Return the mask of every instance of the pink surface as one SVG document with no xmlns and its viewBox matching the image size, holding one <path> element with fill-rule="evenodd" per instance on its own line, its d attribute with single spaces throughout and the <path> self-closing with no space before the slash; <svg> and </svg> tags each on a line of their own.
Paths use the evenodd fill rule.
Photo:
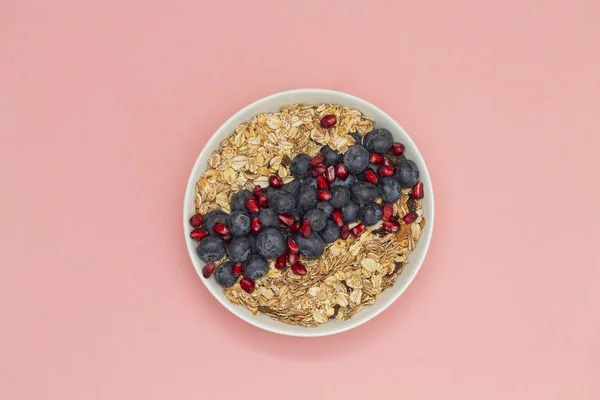
<svg viewBox="0 0 600 400">
<path fill-rule="evenodd" d="M 302 399 L 361 398 L 462 399 L 600 399 L 600 205 L 600 55 L 600 4 L 596 1 L 312 1 L 114 1 L 3 1 L 0 11 L 0 399 L 155 399 L 270 398 Z M 397 119 L 415 139 L 429 165 L 436 190 L 437 220 L 431 250 L 418 278 L 397 303 L 370 323 L 339 336 L 310 340 L 276 336 L 239 321 L 212 298 L 194 272 L 183 242 L 180 221 L 184 186 L 194 160 L 211 133 L 232 113 L 263 95 L 295 87 L 321 87 L 345 91 L 372 101 Z"/>
</svg>

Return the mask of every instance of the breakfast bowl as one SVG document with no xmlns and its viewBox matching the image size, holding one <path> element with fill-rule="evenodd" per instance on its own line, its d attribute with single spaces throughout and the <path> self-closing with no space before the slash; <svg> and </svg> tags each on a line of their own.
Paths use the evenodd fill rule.
<svg viewBox="0 0 600 400">
<path fill-rule="evenodd" d="M 369 102 L 345 93 L 321 89 L 297 89 L 274 94 L 258 100 L 240 110 L 219 127 L 201 151 L 193 167 L 186 187 L 183 210 L 184 237 L 191 260 L 198 275 L 212 295 L 227 309 L 241 319 L 259 328 L 278 334 L 302 337 L 325 336 L 343 332 L 363 324 L 381 313 L 399 298 L 415 278 L 427 254 L 434 226 L 434 200 L 431 179 L 424 160 L 412 139 L 393 118 Z M 263 212 L 279 218 L 280 227 L 262 227 Z M 346 222 L 346 206 L 356 202 L 358 217 Z M 316 199 L 314 208 L 305 207 L 305 193 L 316 193 Z M 283 209 L 285 199 L 290 199 L 300 211 Z M 363 201 L 373 186 L 379 195 Z M 317 255 L 310 246 L 319 242 L 321 247 Z M 354 183 L 342 188 L 348 180 L 348 168 Z M 236 211 L 236 221 L 222 222 L 230 216 Z M 234 204 L 234 197 L 243 193 L 242 202 Z M 367 154 L 368 166 L 362 166 L 364 158 L 360 152 Z M 234 230 L 246 229 L 241 238 Z M 390 201 L 390 185 L 394 186 L 393 197 Z M 223 250 L 215 251 L 217 241 Z M 218 214 L 225 217 L 219 219 L 211 218 Z"/>
</svg>

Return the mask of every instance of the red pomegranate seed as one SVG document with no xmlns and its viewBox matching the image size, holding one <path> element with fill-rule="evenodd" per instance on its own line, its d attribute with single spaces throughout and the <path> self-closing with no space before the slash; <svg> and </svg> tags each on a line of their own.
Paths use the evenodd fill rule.
<svg viewBox="0 0 600 400">
<path fill-rule="evenodd" d="M 336 177 L 335 167 L 333 166 L 329 166 L 326 170 L 326 175 L 325 173 L 328 182 L 331 183 L 332 183 L 335 181 Z"/>
<path fill-rule="evenodd" d="M 414 222 L 418 217 L 418 215 L 414 212 L 409 212 L 402 218 L 403 220 L 406 224 L 410 224 Z"/>
<path fill-rule="evenodd" d="M 240 263 L 235 263 L 232 267 L 232 275 L 237 277 L 243 274 L 243 263 L 239 262 Z"/>
<path fill-rule="evenodd" d="M 380 153 L 370 153 L 369 158 L 369 162 L 372 164 L 377 164 L 375 165 L 381 164 L 384 158 Z"/>
<path fill-rule="evenodd" d="M 337 119 L 335 115 L 331 114 L 330 115 L 326 115 L 321 119 L 320 124 L 323 128 L 329 128 L 333 126 L 337 123 Z"/>
<path fill-rule="evenodd" d="M 369 168 L 365 170 L 363 174 L 365 181 L 369 182 L 373 184 L 377 184 L 378 182 L 378 178 L 376 174 L 372 169 Z"/>
<path fill-rule="evenodd" d="M 344 180 L 348 177 L 349 173 L 347 167 L 342 163 L 336 165 L 335 170 L 337 178 Z"/>
<path fill-rule="evenodd" d="M 311 160 L 310 165 L 314 167 L 320 165 L 324 162 L 326 158 L 325 154 L 321 153 L 319 153 Z"/>
<path fill-rule="evenodd" d="M 405 146 L 402 143 L 396 142 L 392 144 L 391 152 L 396 156 L 399 156 L 403 154 L 405 150 Z"/>
<path fill-rule="evenodd" d="M 204 278 L 208 278 L 212 275 L 215 270 L 216 267 L 214 263 L 207 263 L 202 269 L 202 273 L 204 277 Z"/>
<path fill-rule="evenodd" d="M 252 280 L 246 277 L 243 277 L 239 282 L 241 287 L 244 291 L 248 293 L 252 293 L 254 291 L 255 287 L 255 282 Z"/>
<path fill-rule="evenodd" d="M 383 221 L 388 221 L 391 217 L 393 213 L 393 204 L 389 203 L 384 203 L 383 207 L 382 208 L 382 212 L 383 216 L 382 217 Z"/>
<path fill-rule="evenodd" d="M 310 170 L 310 173 L 311 177 L 316 178 L 320 175 L 324 174 L 326 170 L 327 169 L 323 166 L 316 166 Z"/>
<path fill-rule="evenodd" d="M 332 197 L 332 195 L 330 191 L 325 189 L 324 190 L 320 190 L 317 194 L 317 200 L 322 201 L 327 201 L 331 199 Z"/>
<path fill-rule="evenodd" d="M 299 251 L 299 247 L 295 240 L 291 237 L 288 237 L 286 243 L 288 252 L 293 254 L 297 254 Z"/>
<path fill-rule="evenodd" d="M 193 239 L 197 240 L 201 240 L 208 236 L 208 232 L 206 229 L 202 228 L 196 228 L 190 232 L 190 237 Z"/>
<path fill-rule="evenodd" d="M 413 186 L 411 195 L 413 199 L 422 199 L 424 196 L 423 184 L 420 180 L 415 186 Z"/>
<path fill-rule="evenodd" d="M 389 177 L 394 175 L 395 171 L 394 167 L 388 166 L 383 166 L 382 164 L 378 170 L 379 175 L 382 177 Z"/>
<path fill-rule="evenodd" d="M 200 213 L 197 213 L 190 218 L 189 222 L 191 226 L 196 228 L 200 226 L 203 223 L 204 219 L 204 215 Z"/>
<path fill-rule="evenodd" d="M 394 220 L 390 221 L 384 221 L 382 225 L 383 229 L 387 232 L 391 233 L 398 232 L 400 228 L 400 224 L 396 221 L 392 221 Z"/>
<path fill-rule="evenodd" d="M 305 238 L 308 238 L 311 234 L 312 230 L 311 229 L 310 221 L 308 220 L 304 220 L 301 225 L 299 231 L 301 235 Z"/>
<path fill-rule="evenodd" d="M 331 214 L 331 220 L 334 222 L 336 226 L 341 227 L 344 225 L 343 216 L 342 211 L 339 209 L 335 209 Z"/>
<path fill-rule="evenodd" d="M 227 243 L 229 243 L 232 239 L 232 235 L 230 234 L 226 234 L 228 235 L 225 235 L 221 238 Z"/>
<path fill-rule="evenodd" d="M 296 222 L 296 218 L 291 214 L 278 214 L 278 219 L 281 224 L 289 228 L 290 227 Z"/>
<path fill-rule="evenodd" d="M 222 236 L 228 235 L 230 232 L 230 230 L 228 226 L 221 221 L 219 219 L 213 226 L 213 231 L 218 234 Z"/>
<path fill-rule="evenodd" d="M 254 195 L 258 197 L 261 193 L 263 193 L 262 187 L 260 185 L 256 185 L 253 190 Z"/>
<path fill-rule="evenodd" d="M 268 206 L 268 195 L 265 193 L 261 193 L 258 197 L 259 206 L 262 208 L 267 208 Z"/>
<path fill-rule="evenodd" d="M 253 197 L 247 197 L 244 203 L 246 208 L 251 214 L 256 214 L 259 210 L 259 204 L 257 200 Z"/>
<path fill-rule="evenodd" d="M 393 167 L 393 165 L 392 161 L 388 158 L 384 158 L 381 164 L 382 165 L 388 167 Z"/>
<path fill-rule="evenodd" d="M 324 176 L 320 175 L 321 176 L 318 176 L 316 181 L 317 189 L 328 189 L 329 187 L 329 185 L 326 178 Z"/>
<path fill-rule="evenodd" d="M 351 229 L 351 232 L 354 237 L 358 237 L 364 232 L 366 228 L 364 224 L 362 222 Z"/>
<path fill-rule="evenodd" d="M 347 224 L 345 224 L 341 227 L 340 234 L 341 239 L 345 239 L 344 240 L 348 238 L 350 234 L 350 229 Z"/>
<path fill-rule="evenodd" d="M 278 189 L 282 187 L 284 184 L 283 180 L 280 178 L 276 176 L 273 175 L 269 177 L 269 185 L 274 188 Z"/>
<path fill-rule="evenodd" d="M 297 263 L 299 260 L 300 255 L 297 253 L 288 253 L 287 256 L 288 263 L 289 265 L 293 265 Z"/>
<path fill-rule="evenodd" d="M 251 221 L 251 226 L 250 228 L 253 233 L 257 234 L 261 231 L 262 227 L 262 223 L 260 221 L 258 217 L 254 217 Z"/>
<path fill-rule="evenodd" d="M 277 259 L 275 263 L 275 268 L 279 270 L 283 270 L 286 266 L 286 253 L 282 253 Z"/>
<path fill-rule="evenodd" d="M 289 230 L 291 233 L 295 233 L 295 232 L 299 231 L 300 227 L 301 226 L 299 222 L 297 222 L 289 228 Z"/>
<path fill-rule="evenodd" d="M 302 264 L 298 262 L 298 263 L 293 264 L 291 267 L 292 271 L 296 274 L 302 276 L 306 275 L 307 271 L 306 267 Z"/>
</svg>

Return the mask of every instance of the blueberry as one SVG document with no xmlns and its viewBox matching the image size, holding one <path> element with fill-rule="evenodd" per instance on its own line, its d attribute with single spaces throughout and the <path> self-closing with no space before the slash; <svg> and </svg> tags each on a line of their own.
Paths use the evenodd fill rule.
<svg viewBox="0 0 600 400">
<path fill-rule="evenodd" d="M 336 226 L 334 222 L 330 220 L 327 223 L 325 228 L 320 234 L 325 244 L 326 243 L 332 243 L 340 237 L 340 228 Z"/>
<path fill-rule="evenodd" d="M 274 212 L 279 213 L 287 213 L 291 211 L 295 208 L 296 204 L 296 199 L 293 194 L 282 191 L 275 191 L 268 197 L 268 205 Z"/>
<path fill-rule="evenodd" d="M 375 200 L 379 195 L 377 186 L 371 183 L 362 181 L 358 181 L 352 186 L 351 191 L 354 202 L 360 204 L 365 204 Z"/>
<path fill-rule="evenodd" d="M 268 259 L 277 258 L 285 251 L 286 247 L 284 236 L 281 233 L 278 228 L 269 228 L 261 231 L 257 236 L 255 242 L 255 247 L 258 254 Z"/>
<path fill-rule="evenodd" d="M 251 254 L 257 254 L 255 244 L 256 236 L 254 235 L 249 235 L 246 237 L 250 240 L 251 244 Z"/>
<path fill-rule="evenodd" d="M 358 219 L 360 208 L 360 206 L 353 202 L 349 202 L 346 206 L 342 207 L 341 212 L 342 210 L 343 219 L 345 223 L 350 223 L 354 222 Z"/>
<path fill-rule="evenodd" d="M 361 209 L 359 213 L 359 217 L 362 223 L 363 223 L 367 226 L 375 225 L 382 217 L 382 210 L 380 205 L 374 202 L 371 202 L 364 205 Z"/>
<path fill-rule="evenodd" d="M 299 210 L 306 211 L 310 209 L 315 207 L 317 203 L 316 195 L 317 193 L 316 189 L 308 185 L 303 185 L 299 190 L 297 197 L 297 201 L 296 204 Z"/>
<path fill-rule="evenodd" d="M 344 153 L 343 160 L 349 171 L 353 173 L 358 173 L 364 171 L 367 167 L 369 163 L 369 154 L 366 148 L 360 145 L 353 145 Z"/>
<path fill-rule="evenodd" d="M 332 149 L 327 145 L 321 148 L 320 152 L 323 153 L 326 157 L 324 164 L 326 166 L 335 165 L 341 161 L 341 157 L 338 151 Z"/>
<path fill-rule="evenodd" d="M 229 217 L 229 226 L 232 236 L 243 236 L 249 233 L 250 229 L 250 219 L 249 215 L 245 212 L 241 211 L 233 211 Z"/>
<path fill-rule="evenodd" d="M 412 160 L 404 159 L 399 162 L 396 166 L 395 178 L 403 188 L 411 187 L 415 185 L 419 179 L 419 171 L 417 166 Z"/>
<path fill-rule="evenodd" d="M 355 144 L 362 144 L 362 136 L 356 132 L 352 132 L 348 134 L 353 137 L 355 141 Z"/>
<path fill-rule="evenodd" d="M 232 195 L 230 205 L 231 211 L 245 211 L 246 209 L 244 203 L 247 197 L 253 196 L 252 195 L 252 193 L 248 190 L 242 190 Z"/>
<path fill-rule="evenodd" d="M 401 189 L 400 185 L 397 180 L 392 177 L 379 178 L 378 189 L 381 197 L 383 201 L 389 203 L 393 203 L 400 199 L 401 193 Z"/>
<path fill-rule="evenodd" d="M 247 237 L 243 236 L 241 237 L 236 237 L 228 244 L 227 248 L 226 253 L 229 259 L 234 262 L 239 262 L 243 261 L 251 254 L 252 250 L 252 241 Z"/>
<path fill-rule="evenodd" d="M 298 234 L 295 235 L 295 240 L 299 247 L 301 254 L 305 257 L 309 259 L 316 259 L 320 257 L 323 253 L 324 249 L 324 244 L 323 240 L 318 233 L 312 233 L 308 238 L 304 238 L 302 235 Z"/>
<path fill-rule="evenodd" d="M 383 128 L 379 128 L 371 131 L 365 135 L 363 140 L 363 144 L 368 151 L 371 152 L 385 153 L 390 149 L 393 143 L 393 138 L 391 134 L 388 130 Z"/>
<path fill-rule="evenodd" d="M 299 153 L 301 154 L 296 155 L 292 161 L 289 167 L 291 174 L 296 178 L 302 178 L 307 177 L 309 173 L 311 168 L 310 163 L 312 159 L 309 155 L 303 153 Z"/>
<path fill-rule="evenodd" d="M 237 277 L 233 276 L 232 272 L 232 268 L 234 263 L 230 261 L 225 262 L 220 264 L 216 269 L 214 273 L 215 279 L 220 286 L 225 287 L 230 287 L 234 285 L 237 281 Z"/>
<path fill-rule="evenodd" d="M 317 208 L 313 208 L 304 214 L 304 220 L 309 220 L 310 222 L 312 231 L 318 232 L 324 229 L 327 221 L 328 217 L 321 209 Z"/>
<path fill-rule="evenodd" d="M 350 175 L 345 179 L 347 180 L 339 180 L 339 179 L 333 182 L 330 186 L 332 187 L 336 187 L 341 186 L 349 188 L 356 182 L 356 178 L 354 175 Z"/>
<path fill-rule="evenodd" d="M 302 221 L 303 217 L 303 213 L 299 211 L 301 210 L 296 209 L 289 213 L 294 216 L 297 222 L 298 222 Z"/>
<path fill-rule="evenodd" d="M 332 197 L 329 201 L 332 207 L 337 208 L 341 208 L 350 202 L 350 192 L 348 188 L 341 186 L 333 187 L 330 190 Z"/>
<path fill-rule="evenodd" d="M 277 215 L 273 210 L 269 209 L 261 209 L 258 214 L 259 221 L 261 222 L 263 228 L 274 227 L 278 227 L 279 225 L 279 221 Z"/>
<path fill-rule="evenodd" d="M 213 210 L 206 214 L 204 221 L 204 227 L 212 234 L 216 234 L 213 230 L 213 226 L 217 221 L 221 221 L 227 225 L 229 225 L 229 215 L 221 210 Z"/>
<path fill-rule="evenodd" d="M 300 180 L 296 179 L 289 182 L 282 187 L 281 190 L 291 194 L 296 195 L 302 183 Z"/>
<path fill-rule="evenodd" d="M 317 188 L 316 178 L 309 177 L 302 180 L 302 184 L 305 185 L 309 186 L 315 189 Z"/>
<path fill-rule="evenodd" d="M 279 192 L 279 190 L 274 188 L 270 186 L 268 186 L 262 189 L 264 193 L 266 193 L 268 197 L 269 197 L 275 193 Z"/>
<path fill-rule="evenodd" d="M 317 204 L 317 208 L 321 209 L 325 214 L 325 215 L 329 215 L 333 212 L 334 208 L 330 203 L 326 201 L 322 201 Z"/>
<path fill-rule="evenodd" d="M 217 261 L 225 255 L 226 248 L 226 244 L 224 240 L 219 237 L 215 235 L 216 236 L 209 236 L 203 239 L 196 248 L 196 252 L 198 256 L 202 261 L 207 263 Z"/>
<path fill-rule="evenodd" d="M 269 269 L 269 264 L 267 260 L 263 257 L 259 255 L 252 255 L 248 257 L 244 263 L 244 276 L 253 280 L 257 280 L 261 278 L 266 275 Z"/>
</svg>

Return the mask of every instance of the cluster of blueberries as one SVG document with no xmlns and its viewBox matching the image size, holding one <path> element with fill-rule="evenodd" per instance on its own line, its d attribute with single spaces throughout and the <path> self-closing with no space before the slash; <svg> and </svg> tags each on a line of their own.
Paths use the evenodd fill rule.
<svg viewBox="0 0 600 400">
<path fill-rule="evenodd" d="M 390 221 L 392 204 L 399 199 L 403 188 L 413 188 L 413 198 L 422 198 L 422 184 L 419 180 L 419 170 L 414 162 L 403 157 L 404 145 L 393 142 L 391 133 L 385 129 L 374 129 L 363 137 L 352 132 L 355 142 L 343 155 L 325 145 L 315 157 L 299 153 L 290 162 L 289 169 L 295 179 L 285 184 L 278 176 L 269 177 L 269 186 L 265 188 L 257 186 L 254 191 L 242 190 L 231 197 L 231 215 L 219 209 L 203 215 L 197 214 L 189 221 L 195 228 L 190 236 L 200 241 L 197 248 L 197 256 L 207 264 L 203 272 L 206 277 L 213 275 L 222 287 L 230 287 L 243 275 L 240 285 L 248 292 L 254 291 L 254 282 L 269 271 L 268 259 L 276 259 L 276 268 L 286 269 L 286 259 L 294 274 L 305 275 L 307 270 L 299 261 L 299 254 L 308 259 L 316 259 L 322 255 L 325 243 L 331 243 L 340 238 L 346 239 L 349 235 L 360 236 L 367 226 L 375 225 L 382 219 L 391 233 L 399 226 L 398 221 Z M 213 263 L 226 255 L 228 259 L 217 267 Z M 357 225 L 351 229 L 347 226 L 358 221 Z M 380 197 L 383 204 L 375 202 Z"/>
</svg>

